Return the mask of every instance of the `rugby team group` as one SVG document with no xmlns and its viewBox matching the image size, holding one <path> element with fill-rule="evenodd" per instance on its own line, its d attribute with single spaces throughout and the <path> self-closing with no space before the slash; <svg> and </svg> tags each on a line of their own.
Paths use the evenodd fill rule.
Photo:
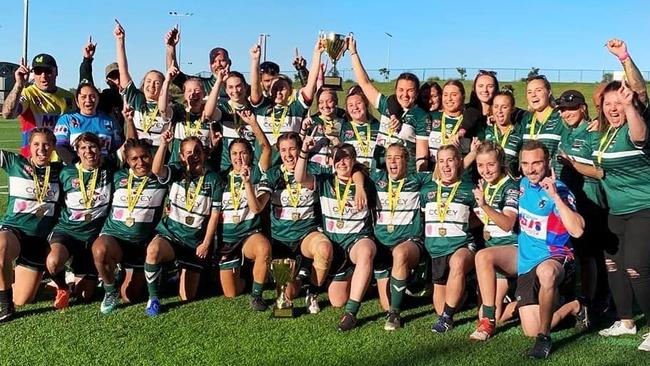
<svg viewBox="0 0 650 366">
<path fill-rule="evenodd" d="M 566 317 L 574 317 L 579 331 L 590 328 L 590 319 L 615 306 L 618 320 L 598 333 L 603 337 L 636 334 L 634 302 L 650 320 L 650 152 L 647 122 L 650 118 L 646 84 L 622 40 L 610 39 L 606 48 L 621 61 L 626 79 L 600 84 L 592 97 L 596 108 L 591 119 L 583 93 L 569 89 L 554 99 L 548 79 L 534 74 L 525 81 L 527 110 L 517 109 L 512 88 L 500 88 L 496 72 L 480 70 L 467 97 L 462 81 L 421 82 L 412 72 L 397 76 L 392 95 L 383 95 L 368 77 L 352 34 L 344 41 L 357 84 L 344 92 L 323 82 L 325 41 L 318 37 L 310 65 L 299 55 L 294 61 L 300 88 L 271 61 L 260 62 L 260 45 L 251 47 L 249 78 L 232 69 L 228 50 L 216 47 L 209 52 L 210 78 L 189 76 L 180 71 L 175 52 L 181 34 L 175 27 L 164 36 L 167 71 L 147 71 L 139 88 L 129 75 L 124 28 L 118 23 L 114 30 L 117 61 L 105 67 L 106 90 L 99 91 L 92 78 L 92 63 L 96 48 L 91 39 L 83 48 L 79 83 L 74 95 L 56 85 L 58 66 L 51 54 L 37 54 L 29 67 L 23 59 L 15 73 L 16 83 L 3 105 L 4 118 L 19 118 L 23 136 L 20 154 L 0 149 L 0 165 L 9 176 L 9 198 L 0 228 L 0 321 L 10 321 L 17 306 L 33 301 L 46 275 L 56 287 L 55 309 L 67 308 L 70 298 L 91 302 L 99 280 L 105 294 L 99 308 L 105 315 L 149 292 L 145 313 L 155 317 L 165 310 L 158 297 L 170 263 L 179 270 L 178 295 L 183 302 L 196 298 L 202 276 L 212 269 L 225 297 L 235 297 L 250 288 L 250 307 L 264 312 L 269 306 L 262 295 L 271 258 L 297 258 L 298 274 L 285 290 L 290 300 L 304 295 L 308 313 L 319 313 L 319 292 L 326 292 L 330 305 L 344 308 L 337 328 L 342 332 L 356 328 L 358 311 L 371 282 L 375 281 L 380 305 L 386 312 L 384 329 L 392 331 L 403 326 L 400 311 L 408 287 L 419 284 L 432 291 L 436 318 L 431 331 L 442 334 L 453 330 L 454 317 L 468 298 L 477 298 L 478 323 L 470 339 L 484 342 L 496 334 L 498 324 L 518 317 L 524 334 L 535 339 L 528 356 L 546 359 L 551 351 L 551 329 Z M 182 100 L 172 100 L 173 84 L 182 89 Z M 650 352 L 648 333 L 637 349 Z M 66 281 L 66 272 L 74 272 L 75 282 Z"/>
</svg>

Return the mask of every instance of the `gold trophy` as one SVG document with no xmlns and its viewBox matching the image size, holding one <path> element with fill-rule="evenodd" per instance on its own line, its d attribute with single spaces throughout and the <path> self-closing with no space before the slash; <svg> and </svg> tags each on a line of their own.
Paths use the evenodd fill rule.
<svg viewBox="0 0 650 366">
<path fill-rule="evenodd" d="M 331 32 L 327 33 L 322 32 L 318 35 L 324 41 L 326 52 L 332 62 L 332 66 L 328 74 L 324 76 L 323 87 L 338 90 L 342 90 L 343 81 L 336 67 L 336 63 L 343 55 L 347 47 L 347 43 L 346 36 Z M 353 33 L 349 33 L 350 36 Z"/>
<path fill-rule="evenodd" d="M 293 259 L 275 259 L 270 262 L 270 272 L 275 283 L 277 299 L 274 304 L 272 312 L 272 317 L 279 318 L 289 318 L 294 317 L 294 312 L 293 301 L 286 296 L 287 285 L 294 281 L 297 273 L 297 262 Z"/>
</svg>

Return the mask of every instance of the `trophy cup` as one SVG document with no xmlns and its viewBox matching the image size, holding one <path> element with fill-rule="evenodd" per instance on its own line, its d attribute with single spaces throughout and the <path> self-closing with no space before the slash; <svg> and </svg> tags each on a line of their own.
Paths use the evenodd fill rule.
<svg viewBox="0 0 650 366">
<path fill-rule="evenodd" d="M 296 260 L 292 259 L 275 259 L 270 262 L 270 272 L 275 283 L 277 299 L 274 304 L 272 312 L 272 317 L 279 318 L 289 318 L 294 317 L 293 301 L 288 298 L 286 294 L 287 285 L 295 279 L 298 269 Z"/>
<path fill-rule="evenodd" d="M 326 33 L 320 32 L 320 38 L 324 41 L 326 52 L 332 62 L 332 66 L 328 74 L 324 76 L 323 87 L 338 90 L 342 90 L 343 81 L 336 67 L 336 63 L 343 55 L 346 49 L 346 36 L 332 32 Z"/>
</svg>

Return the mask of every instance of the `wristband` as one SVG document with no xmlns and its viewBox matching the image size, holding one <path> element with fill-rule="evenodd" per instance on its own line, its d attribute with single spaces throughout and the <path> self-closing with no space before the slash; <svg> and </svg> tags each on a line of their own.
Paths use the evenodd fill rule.
<svg viewBox="0 0 650 366">
<path fill-rule="evenodd" d="M 619 61 L 622 62 L 629 58 L 630 58 L 630 56 L 628 52 L 627 51 L 620 57 L 618 57 Z"/>
<path fill-rule="evenodd" d="M 416 162 L 421 161 L 427 161 L 427 158 L 425 157 L 420 157 L 416 159 Z"/>
</svg>

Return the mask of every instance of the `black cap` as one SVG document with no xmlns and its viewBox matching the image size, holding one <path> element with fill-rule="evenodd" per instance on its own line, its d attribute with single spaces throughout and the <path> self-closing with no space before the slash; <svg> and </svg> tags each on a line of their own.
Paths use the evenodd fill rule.
<svg viewBox="0 0 650 366">
<path fill-rule="evenodd" d="M 560 97 L 555 100 L 556 108 L 560 109 L 565 108 L 573 108 L 581 106 L 586 105 L 584 95 L 580 92 L 576 90 L 567 90 L 562 93 Z"/>
<path fill-rule="evenodd" d="M 279 74 L 280 70 L 280 69 L 279 65 L 274 62 L 270 61 L 266 61 L 260 64 L 260 72 L 266 74 L 270 74 L 274 75 Z"/>
<path fill-rule="evenodd" d="M 52 68 L 56 68 L 57 66 L 55 59 L 51 55 L 42 53 L 44 54 L 39 54 L 34 57 L 31 67 L 34 68 L 46 68 L 50 69 Z"/>
</svg>

